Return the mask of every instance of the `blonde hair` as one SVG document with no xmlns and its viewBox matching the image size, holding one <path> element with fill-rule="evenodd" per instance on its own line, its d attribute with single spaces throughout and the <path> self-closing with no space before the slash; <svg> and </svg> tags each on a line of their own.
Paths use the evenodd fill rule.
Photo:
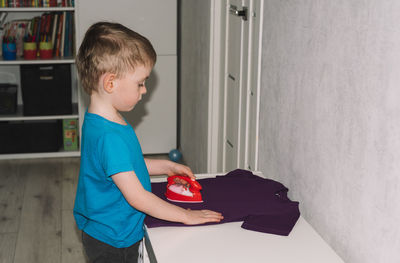
<svg viewBox="0 0 400 263">
<path fill-rule="evenodd" d="M 135 70 L 136 66 L 140 65 L 153 67 L 156 61 L 156 53 L 152 45 L 148 39 L 141 35 L 118 23 L 104 22 L 99 22 L 92 25 L 87 31 L 78 52 L 76 59 L 76 65 L 80 81 L 86 93 L 91 94 L 93 90 L 96 90 L 99 79 L 105 73 L 114 73 L 118 77 L 122 77 L 126 72 Z"/>
</svg>

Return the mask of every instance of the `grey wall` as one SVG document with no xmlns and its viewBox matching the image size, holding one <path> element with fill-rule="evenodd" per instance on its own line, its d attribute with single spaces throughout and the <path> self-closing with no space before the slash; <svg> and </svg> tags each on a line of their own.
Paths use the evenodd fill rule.
<svg viewBox="0 0 400 263">
<path fill-rule="evenodd" d="M 181 39 L 180 43 L 181 47 L 180 62 L 181 62 L 180 79 L 181 84 L 180 88 L 181 95 L 180 104 L 181 108 L 180 117 L 180 147 L 185 161 L 195 173 L 206 172 L 207 166 L 207 140 L 208 118 L 208 106 L 209 64 L 210 32 L 210 0 L 181 0 L 181 21 L 180 25 Z"/>
<path fill-rule="evenodd" d="M 264 12 L 263 49 L 259 158 L 260 170 L 288 186 L 293 199 L 300 201 L 302 214 L 347 263 L 383 263 L 400 262 L 400 56 L 400 0 L 336 0 L 303 1 L 285 0 L 265 0 Z"/>
</svg>

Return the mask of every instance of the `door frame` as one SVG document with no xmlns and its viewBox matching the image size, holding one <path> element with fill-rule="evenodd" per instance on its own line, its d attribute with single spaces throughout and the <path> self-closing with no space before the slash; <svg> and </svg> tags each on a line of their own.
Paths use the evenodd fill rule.
<svg viewBox="0 0 400 263">
<path fill-rule="evenodd" d="M 226 55 L 224 49 L 226 45 L 226 21 L 228 13 L 228 1 L 214 0 L 210 0 L 210 43 L 209 72 L 208 115 L 207 172 L 212 173 L 225 172 L 225 150 L 226 110 L 226 103 L 225 99 L 226 91 L 225 75 Z M 264 0 L 250 0 L 249 15 L 249 31 L 250 32 L 248 47 L 248 64 L 251 69 L 257 72 L 255 81 L 257 90 L 256 101 L 256 117 L 255 124 L 256 134 L 254 151 L 254 170 L 258 170 L 258 144 L 260 96 L 261 55 L 262 49 L 263 13 Z M 246 114 L 246 132 L 245 139 L 246 143 L 245 152 L 245 167 L 247 168 L 248 164 L 249 138 L 249 108 L 247 105 Z M 259 23 L 259 31 L 255 32 L 254 28 L 255 26 L 252 17 L 257 14 L 260 18 Z M 254 35 L 258 34 L 258 46 L 257 50 L 252 50 Z M 260 1 L 259 10 L 253 10 L 256 6 L 253 1 Z M 258 54 L 257 61 L 252 60 L 254 51 Z M 252 73 L 248 72 L 249 79 L 246 83 L 250 84 L 250 77 Z"/>
</svg>

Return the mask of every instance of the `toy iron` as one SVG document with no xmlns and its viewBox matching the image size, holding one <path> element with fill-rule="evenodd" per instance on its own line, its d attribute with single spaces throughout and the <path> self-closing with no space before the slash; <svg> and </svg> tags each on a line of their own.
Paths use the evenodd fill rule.
<svg viewBox="0 0 400 263">
<path fill-rule="evenodd" d="M 199 203 L 203 202 L 202 197 L 200 191 L 202 188 L 200 184 L 197 181 L 193 180 L 186 176 L 176 175 L 168 177 L 168 181 L 167 188 L 165 195 L 167 199 L 174 202 L 193 203 Z"/>
</svg>

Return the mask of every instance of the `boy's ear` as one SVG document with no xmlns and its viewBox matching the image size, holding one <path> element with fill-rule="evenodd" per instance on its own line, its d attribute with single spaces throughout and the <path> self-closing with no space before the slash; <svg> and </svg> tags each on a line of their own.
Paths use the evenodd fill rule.
<svg viewBox="0 0 400 263">
<path fill-rule="evenodd" d="M 108 93 L 112 93 L 114 89 L 115 85 L 116 75 L 113 73 L 105 73 L 103 80 L 103 89 Z"/>
</svg>

